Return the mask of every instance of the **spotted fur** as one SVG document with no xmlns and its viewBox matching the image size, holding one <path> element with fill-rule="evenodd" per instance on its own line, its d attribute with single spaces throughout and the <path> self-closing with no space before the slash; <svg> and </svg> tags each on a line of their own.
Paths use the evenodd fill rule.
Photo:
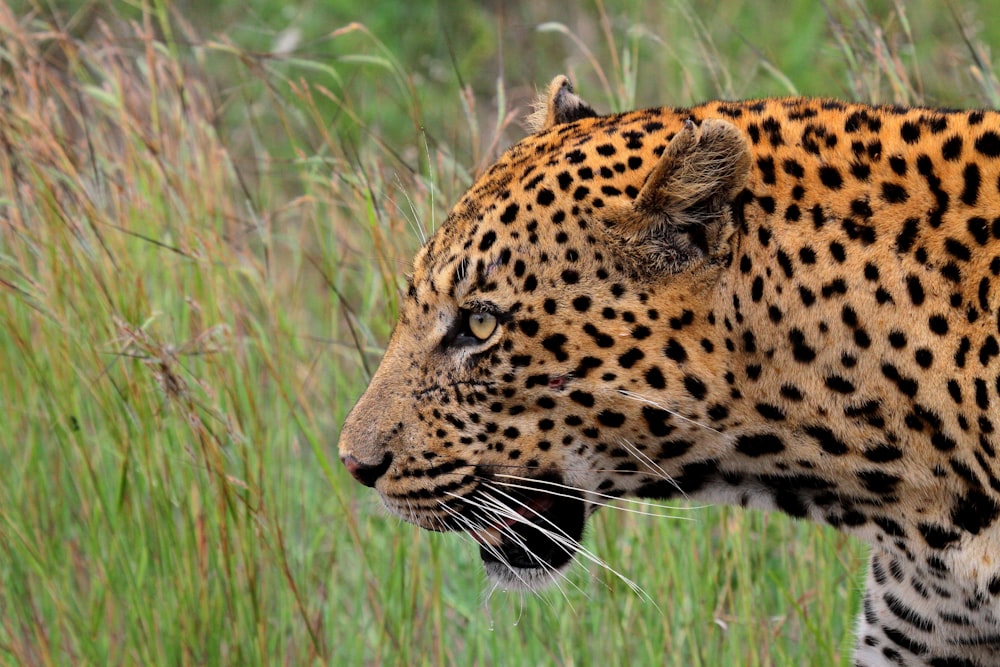
<svg viewBox="0 0 1000 667">
<path fill-rule="evenodd" d="M 467 193 L 415 258 L 413 278 L 382 364 L 344 426 L 339 447 L 345 464 L 359 480 L 376 488 L 391 511 L 427 529 L 469 531 L 478 538 L 489 574 L 508 585 L 532 588 L 549 580 L 573 558 L 584 520 L 606 496 L 683 497 L 780 511 L 835 526 L 873 545 L 864 603 L 858 622 L 856 665 L 1000 665 L 1000 464 L 997 460 L 1000 395 L 1000 115 L 991 111 L 957 111 L 851 104 L 819 98 L 710 103 L 690 108 L 659 108 L 600 117 L 559 76 L 536 118 L 537 131 L 509 149 Z M 484 340 L 468 326 L 471 314 L 496 326 Z"/>
</svg>

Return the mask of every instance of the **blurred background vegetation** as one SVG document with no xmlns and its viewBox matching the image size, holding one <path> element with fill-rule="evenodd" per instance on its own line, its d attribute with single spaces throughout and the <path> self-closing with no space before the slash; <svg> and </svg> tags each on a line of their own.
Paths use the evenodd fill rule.
<svg viewBox="0 0 1000 667">
<path fill-rule="evenodd" d="M 394 317 L 398 286 L 414 251 L 486 164 L 525 132 L 521 122 L 537 92 L 557 73 L 569 73 L 581 94 L 602 111 L 726 98 L 806 94 L 876 102 L 971 107 L 998 107 L 993 48 L 1000 40 L 991 2 L 663 0 L 419 2 L 332 0 L 313 1 L 0 0 L 0 457 L 0 663 L 13 665 L 508 664 L 849 665 L 852 619 L 858 608 L 864 549 L 828 529 L 725 508 L 680 508 L 661 519 L 603 511 L 588 534 L 590 548 L 645 592 L 637 595 L 608 569 L 579 563 L 561 589 L 533 597 L 487 591 L 474 545 L 457 535 L 429 535 L 383 515 L 373 494 L 350 481 L 335 459 L 337 428 L 377 362 Z"/>
<path fill-rule="evenodd" d="M 152 31 L 180 56 L 195 58 L 217 88 L 215 92 L 233 130 L 246 120 L 239 112 L 258 111 L 262 82 L 252 75 L 259 67 L 274 80 L 302 80 L 325 93 L 316 101 L 323 116 L 344 138 L 358 144 L 374 136 L 395 146 L 419 147 L 430 141 L 469 151 L 469 127 L 453 121 L 471 108 L 483 128 L 491 128 L 497 114 L 523 108 L 555 73 L 567 73 L 589 93 L 589 100 L 606 111 L 665 104 L 687 104 L 708 99 L 793 95 L 830 96 L 868 101 L 946 106 L 976 104 L 997 106 L 997 82 L 991 78 L 991 46 L 1000 40 L 1000 24 L 990 20 L 992 4 L 986 0 L 909 4 L 901 0 L 765 2 L 726 0 L 648 2 L 644 0 L 543 3 L 520 0 L 433 1 L 406 3 L 390 0 L 228 1 L 17 0 L 10 5 L 14 15 L 49 21 L 77 40 L 98 39 L 109 30 L 123 39 L 117 25 L 153 13 Z M 478 138 L 488 146 L 493 138 L 485 131 Z M 520 124 L 505 139 L 517 139 Z M 271 119 L 252 114 L 259 124 Z"/>
</svg>

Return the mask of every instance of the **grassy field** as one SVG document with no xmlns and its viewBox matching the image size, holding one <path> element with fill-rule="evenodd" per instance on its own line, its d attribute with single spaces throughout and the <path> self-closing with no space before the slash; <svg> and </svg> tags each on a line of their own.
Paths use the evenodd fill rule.
<svg viewBox="0 0 1000 667">
<path fill-rule="evenodd" d="M 562 588 L 535 597 L 489 591 L 469 539 L 423 533 L 383 514 L 373 493 L 353 483 L 335 460 L 338 427 L 373 370 L 392 324 L 398 288 L 412 253 L 485 164 L 524 132 L 520 122 L 535 91 L 559 71 L 571 73 L 583 94 L 601 109 L 773 94 L 820 94 L 855 99 L 964 106 L 999 106 L 989 46 L 1000 42 L 988 2 L 927 3 L 906 11 L 902 2 L 601 2 L 557 10 L 543 2 L 476 3 L 456 12 L 445 3 L 333 2 L 104 3 L 0 1 L 0 579 L 0 665 L 847 665 L 864 564 L 863 547 L 820 527 L 723 508 L 681 507 L 658 518 L 603 511 L 586 541 L 612 568 L 641 587 L 636 593 L 610 570 L 581 563 Z"/>
</svg>

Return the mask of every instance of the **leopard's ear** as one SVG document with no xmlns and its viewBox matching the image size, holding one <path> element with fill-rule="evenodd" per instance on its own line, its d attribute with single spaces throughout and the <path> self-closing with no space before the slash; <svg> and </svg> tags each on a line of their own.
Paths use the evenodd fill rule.
<svg viewBox="0 0 1000 667">
<path fill-rule="evenodd" d="M 558 75 L 551 81 L 544 96 L 540 96 L 533 111 L 526 120 L 531 132 L 538 132 L 552 127 L 556 125 L 598 115 L 591 106 L 574 93 L 568 78 L 564 75 Z"/>
<path fill-rule="evenodd" d="M 699 260 L 725 252 L 735 227 L 732 203 L 745 186 L 750 171 L 751 161 L 747 140 L 737 127 L 721 119 L 707 119 L 698 126 L 689 119 L 670 142 L 629 209 L 610 222 L 613 232 L 623 240 L 631 253 L 639 253 L 644 265 L 657 270 L 677 272 Z"/>
</svg>

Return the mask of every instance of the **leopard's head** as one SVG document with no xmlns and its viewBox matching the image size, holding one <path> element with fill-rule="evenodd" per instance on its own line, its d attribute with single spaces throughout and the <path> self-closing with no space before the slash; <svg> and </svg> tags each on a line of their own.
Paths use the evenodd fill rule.
<svg viewBox="0 0 1000 667">
<path fill-rule="evenodd" d="M 705 413 L 690 391 L 677 391 L 691 380 L 681 366 L 685 335 L 698 341 L 692 314 L 702 311 L 732 255 L 730 244 L 736 227 L 731 203 L 743 187 L 749 170 L 749 151 L 743 135 L 725 120 L 705 120 L 699 126 L 679 114 L 652 112 L 602 118 L 574 94 L 564 76 L 551 83 L 538 131 L 508 150 L 455 206 L 446 221 L 415 257 L 413 275 L 383 361 L 341 430 L 340 455 L 355 479 L 376 489 L 391 512 L 428 530 L 465 531 L 476 537 L 489 576 L 507 587 L 533 589 L 551 580 L 577 553 L 587 517 L 610 498 L 662 490 L 681 469 L 665 470 L 659 462 L 666 447 L 679 462 L 690 448 L 711 447 L 712 433 L 687 416 Z"/>
</svg>

